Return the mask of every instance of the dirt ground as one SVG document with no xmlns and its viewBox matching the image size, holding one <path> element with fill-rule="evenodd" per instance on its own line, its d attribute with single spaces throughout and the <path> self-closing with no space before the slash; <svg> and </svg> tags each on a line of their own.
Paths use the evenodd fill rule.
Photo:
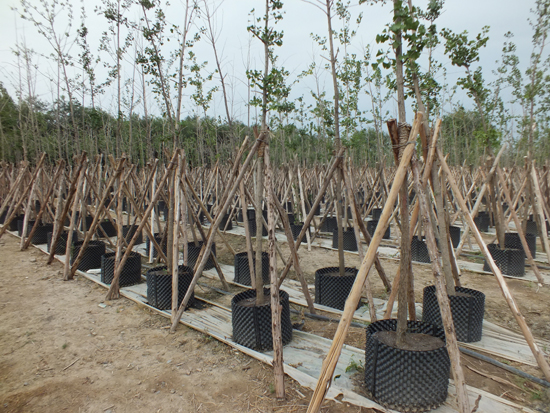
<svg viewBox="0 0 550 413">
<path fill-rule="evenodd" d="M 7 233 L 0 241 L 0 412 L 133 412 L 304 412 L 312 392 L 286 377 L 287 400 L 277 401 L 273 394 L 273 379 L 271 368 L 207 336 L 180 325 L 175 335 L 167 332 L 168 320 L 124 298 L 104 304 L 106 290 L 83 278 L 68 282 L 61 280 L 62 265 L 57 261 L 47 267 L 45 254 L 32 247 L 24 252 L 19 251 L 19 240 Z M 326 402 L 322 412 L 367 412 L 354 406 Z"/>
<path fill-rule="evenodd" d="M 31 246 L 28 251 L 19 252 L 19 239 L 6 234 L 0 241 L 0 412 L 305 412 L 312 392 L 286 377 L 287 399 L 278 402 L 273 395 L 272 369 L 209 337 L 181 325 L 175 335 L 168 332 L 168 320 L 126 299 L 104 302 L 106 290 L 83 278 L 68 282 L 61 281 L 62 264 L 46 265 L 46 256 Z M 542 411 L 550 412 L 548 390 L 476 359 L 463 356 L 463 366 L 468 384 Z M 550 340 L 549 287 L 539 289 L 532 283 L 511 279 L 508 284 L 535 336 Z M 493 276 L 464 273 L 461 280 L 464 286 L 481 290 L 487 295 L 486 319 L 520 332 Z M 302 267 L 309 283 L 313 283 L 315 269 L 338 264 L 336 251 L 314 249 L 309 253 L 304 245 L 299 252 Z M 422 287 L 432 284 L 431 267 L 414 265 L 416 301 L 422 302 Z M 332 338 L 338 324 L 304 319 L 304 331 Z M 326 401 L 322 412 L 366 412 L 370 410 Z M 346 343 L 362 348 L 365 344 L 364 330 L 352 327 Z M 232 256 L 219 238 L 216 243 L 220 263 L 232 264 Z M 387 298 L 382 284 L 374 269 L 370 276 L 376 297 Z M 245 250 L 244 238 L 227 234 L 226 238 L 237 252 Z M 394 276 L 398 261 L 383 260 L 383 265 L 390 279 Z M 358 255 L 346 253 L 346 266 L 359 266 Z M 507 362 L 541 378 L 540 370 Z M 213 298 L 215 293 L 199 286 L 197 293 Z M 358 393 L 363 391 L 360 370 L 357 374 Z M 286 245 L 282 245 L 283 255 L 288 256 Z M 296 278 L 292 271 L 288 277 Z"/>
</svg>

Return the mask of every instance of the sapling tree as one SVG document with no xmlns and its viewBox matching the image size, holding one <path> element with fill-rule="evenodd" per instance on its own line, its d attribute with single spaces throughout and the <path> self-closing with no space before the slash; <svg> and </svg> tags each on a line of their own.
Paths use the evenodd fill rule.
<svg viewBox="0 0 550 413">
<path fill-rule="evenodd" d="M 262 98 L 255 96 L 251 99 L 250 104 L 261 108 L 261 126 L 260 137 L 263 141 L 258 150 L 258 154 L 256 174 L 256 249 L 255 254 L 256 301 L 257 305 L 263 305 L 265 300 L 263 291 L 262 268 L 262 230 L 263 226 L 262 203 L 264 189 L 263 185 L 265 145 L 269 138 L 269 133 L 267 125 L 267 114 L 277 100 L 288 96 L 290 90 L 284 82 L 289 73 L 283 68 L 275 67 L 276 59 L 273 48 L 282 46 L 283 40 L 283 32 L 275 30 L 273 25 L 281 21 L 283 17 L 283 2 L 279 0 L 265 0 L 265 13 L 260 17 L 254 18 L 253 23 L 246 29 L 263 44 L 264 52 L 264 70 L 251 69 L 247 70 L 247 75 L 252 87 L 259 89 Z"/>
</svg>

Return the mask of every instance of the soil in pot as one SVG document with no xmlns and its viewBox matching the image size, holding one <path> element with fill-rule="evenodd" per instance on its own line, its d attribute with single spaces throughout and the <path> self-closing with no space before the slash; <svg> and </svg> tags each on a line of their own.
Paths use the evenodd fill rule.
<svg viewBox="0 0 550 413">
<path fill-rule="evenodd" d="M 105 243 L 101 241 L 97 240 L 90 240 L 88 245 L 79 264 L 77 269 L 82 271 L 86 271 L 90 269 L 94 269 L 101 268 L 101 258 L 105 253 Z M 74 260 L 78 255 L 83 244 L 83 241 L 78 241 L 73 244 L 74 245 L 72 254 L 71 259 L 71 265 L 74 261 Z"/>
<path fill-rule="evenodd" d="M 193 242 L 188 242 L 188 259 L 187 266 L 193 269 L 195 268 L 196 262 L 198 258 L 203 245 L 203 241 L 198 241 L 198 246 Z M 212 253 L 215 257 L 216 253 L 216 246 L 214 241 L 211 250 L 211 255 L 208 259 L 204 268 L 204 270 L 208 270 L 215 267 L 214 262 L 212 258 Z"/>
<path fill-rule="evenodd" d="M 395 331 L 397 324 L 397 320 L 380 320 L 369 325 L 366 330 L 365 375 L 366 386 L 373 399 L 386 407 L 400 411 L 415 411 L 419 412 L 434 409 L 441 405 L 447 397 L 450 368 L 450 361 L 445 345 L 445 336 L 443 330 L 430 324 L 416 321 L 408 321 L 408 332 L 404 348 L 399 348 L 395 345 L 396 337 Z"/>
<path fill-rule="evenodd" d="M 339 269 L 338 267 L 328 267 L 319 269 L 315 273 L 315 303 L 338 309 L 343 310 L 348 296 L 355 281 L 358 270 L 355 268 L 345 267 L 345 276 L 340 276 Z"/>
<path fill-rule="evenodd" d="M 157 266 L 146 271 L 147 285 L 147 298 L 150 305 L 162 310 L 170 310 L 172 301 L 172 274 L 167 272 L 167 266 Z M 181 303 L 190 285 L 193 278 L 193 269 L 187 266 L 180 265 L 178 268 L 178 307 Z M 192 306 L 194 299 L 194 292 L 188 303 L 187 307 Z"/>
<path fill-rule="evenodd" d="M 235 272 L 234 282 L 247 286 L 251 286 L 250 270 L 248 256 L 247 252 L 236 253 L 234 260 L 234 274 Z M 269 263 L 269 254 L 266 252 L 262 252 L 262 276 L 263 284 L 266 285 L 270 284 Z M 253 252 L 253 264 L 255 269 L 255 252 Z"/>
<path fill-rule="evenodd" d="M 379 220 L 371 220 L 367 221 L 367 226 L 366 228 L 368 232 L 371 236 L 371 238 L 374 234 L 378 225 Z M 383 239 L 390 239 L 391 232 L 390 231 L 390 226 L 388 226 L 383 236 Z"/>
<path fill-rule="evenodd" d="M 358 251 L 357 242 L 353 228 L 348 229 L 343 231 L 343 249 L 347 251 Z M 334 249 L 338 249 L 338 230 L 337 228 L 333 230 L 332 247 Z"/>
<path fill-rule="evenodd" d="M 496 244 L 488 244 L 487 247 L 491 255 L 497 266 L 503 274 L 511 276 L 522 277 L 525 273 L 525 255 L 523 250 L 506 248 L 502 249 Z M 487 262 L 485 260 L 483 270 L 490 272 L 491 270 Z"/>
<path fill-rule="evenodd" d="M 476 290 L 460 287 L 455 287 L 456 295 L 449 297 L 452 315 L 458 341 L 470 343 L 480 341 L 482 337 L 482 333 L 485 302 L 485 295 L 481 292 Z M 435 286 L 428 286 L 424 288 L 423 297 L 423 316 L 422 321 L 436 326 L 443 329 L 443 325 L 440 312 L 439 304 L 437 300 Z"/>
<path fill-rule="evenodd" d="M 264 289 L 265 304 L 261 306 L 256 305 L 256 290 L 248 290 L 240 293 L 234 296 L 231 302 L 233 335 L 233 340 L 237 343 L 249 348 L 261 351 L 272 350 L 273 346 L 272 331 L 272 325 L 270 301 L 270 289 Z M 289 299 L 289 294 L 282 290 L 279 290 L 280 303 L 282 307 L 281 312 L 281 328 L 283 345 L 288 344 L 292 339 L 292 324 L 290 316 Z"/>
<path fill-rule="evenodd" d="M 119 286 L 122 287 L 133 285 L 141 282 L 141 256 L 136 252 L 131 252 L 128 257 L 125 263 L 119 278 Z M 114 276 L 114 272 L 116 252 L 104 254 L 101 258 L 101 281 L 106 284 L 111 284 Z"/>
</svg>

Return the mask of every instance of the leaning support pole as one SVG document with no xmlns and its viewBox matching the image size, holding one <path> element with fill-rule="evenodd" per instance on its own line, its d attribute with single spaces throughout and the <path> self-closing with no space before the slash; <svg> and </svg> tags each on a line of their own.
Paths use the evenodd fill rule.
<svg viewBox="0 0 550 413">
<path fill-rule="evenodd" d="M 415 160 L 413 158 L 412 163 L 413 177 L 420 206 L 421 218 L 426 229 L 426 239 L 433 272 L 436 289 L 436 293 L 440 309 L 443 325 L 445 332 L 446 344 L 451 363 L 453 376 L 457 393 L 458 408 L 460 413 L 470 413 L 469 401 L 465 381 L 464 375 L 460 360 L 460 353 L 451 311 L 447 283 L 452 281 L 452 279 L 445 281 L 445 277 L 443 276 L 435 236 L 428 211 L 428 205 L 425 192 L 419 178 L 420 172 Z M 454 294 L 454 282 L 451 286 Z M 438 179 L 436 175 L 434 179 Z M 447 242 L 443 240 L 440 242 Z"/>
<path fill-rule="evenodd" d="M 345 305 L 337 330 L 328 353 L 323 362 L 322 369 L 314 392 L 308 407 L 308 413 L 316 413 L 320 411 L 321 405 L 330 386 L 337 363 L 355 311 L 361 297 L 362 287 L 374 262 L 377 250 L 382 240 L 383 235 L 388 225 L 398 193 L 403 183 L 413 153 L 415 149 L 414 145 L 423 117 L 422 113 L 418 112 L 412 127 L 409 139 L 403 152 L 399 166 L 395 174 L 392 186 L 371 243 L 369 246 Z"/>
<path fill-rule="evenodd" d="M 458 202 L 463 212 L 469 226 L 483 254 L 497 281 L 505 299 L 523 334 L 534 356 L 546 379 L 550 381 L 550 367 L 543 354 L 538 347 L 531 332 L 512 295 L 500 270 L 495 263 L 474 222 L 472 216 L 468 211 L 467 206 L 464 200 L 448 166 L 440 150 L 438 148 L 437 153 L 444 171 L 453 191 L 455 198 Z"/>
</svg>

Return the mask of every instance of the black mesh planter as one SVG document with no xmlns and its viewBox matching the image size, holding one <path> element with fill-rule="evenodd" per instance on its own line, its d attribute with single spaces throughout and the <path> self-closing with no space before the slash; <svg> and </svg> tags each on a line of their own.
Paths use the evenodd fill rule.
<svg viewBox="0 0 550 413">
<path fill-rule="evenodd" d="M 284 205 L 285 212 L 286 211 L 290 213 L 294 212 L 293 211 L 292 201 L 291 203 L 291 201 L 287 201 Z"/>
<path fill-rule="evenodd" d="M 130 253 L 122 269 L 119 279 L 119 286 L 122 287 L 133 285 L 141 282 L 141 256 L 136 252 L 130 252 Z M 107 284 L 111 284 L 114 276 L 114 272 L 116 252 L 104 254 L 101 258 L 101 282 Z"/>
<path fill-rule="evenodd" d="M 40 223 L 36 229 L 30 242 L 35 245 L 43 244 L 47 244 L 48 239 L 47 236 L 48 232 L 53 232 L 53 224 L 46 224 Z M 27 227 L 27 232 L 26 236 L 29 235 L 36 221 L 29 221 Z M 23 225 L 23 221 L 21 221 L 21 226 Z M 21 230 L 22 233 L 22 227 Z"/>
<path fill-rule="evenodd" d="M 272 350 L 273 346 L 272 331 L 272 323 L 270 301 L 270 290 L 264 288 L 265 304 L 259 307 L 255 305 L 256 293 L 255 289 L 242 292 L 234 296 L 231 301 L 232 317 L 233 339 L 236 343 L 252 349 L 263 351 Z M 282 307 L 281 314 L 281 329 L 283 346 L 287 344 L 292 340 L 292 325 L 290 317 L 289 296 L 285 291 L 279 290 L 280 303 Z"/>
<path fill-rule="evenodd" d="M 354 231 L 351 227 L 350 229 L 343 231 L 343 249 L 349 251 L 358 251 L 357 242 Z M 338 249 L 338 229 L 334 229 L 333 231 L 332 244 L 332 248 Z"/>
<path fill-rule="evenodd" d="M 104 220 L 99 223 L 96 233 L 98 237 L 105 237 L 105 233 L 107 237 L 112 237 L 117 236 L 117 229 L 110 220 Z M 103 230 L 102 232 L 100 228 L 104 229 Z"/>
<path fill-rule="evenodd" d="M 321 207 L 319 203 L 315 209 L 314 215 L 321 215 Z M 309 214 L 311 210 L 311 207 L 306 205 L 306 214 Z M 312 200 L 311 205 L 313 202 Z"/>
<path fill-rule="evenodd" d="M 166 256 L 167 252 L 167 247 L 166 238 L 163 243 L 163 238 L 159 233 L 155 233 L 154 238 L 157 243 L 162 249 L 163 252 Z M 146 237 L 146 255 L 149 256 L 151 247 L 153 248 L 153 257 L 157 257 L 158 253 L 157 249 L 153 243 L 151 241 L 147 235 Z"/>
<path fill-rule="evenodd" d="M 482 333 L 485 303 L 485 295 L 481 292 L 476 290 L 460 287 L 454 287 L 458 295 L 449 296 L 451 311 L 458 341 L 470 343 L 480 341 L 482 337 Z M 436 326 L 443 329 L 443 325 L 441 317 L 439 305 L 436 295 L 436 286 L 426 286 L 423 292 L 423 316 L 422 321 Z"/>
<path fill-rule="evenodd" d="M 525 273 L 525 255 L 523 250 L 506 248 L 502 249 L 496 244 L 488 244 L 487 246 L 490 253 L 497 266 L 503 274 L 511 276 L 522 277 Z M 483 270 L 486 271 L 492 271 L 485 260 Z"/>
<path fill-rule="evenodd" d="M 538 230 L 536 222 L 532 220 L 528 220 L 527 222 L 526 220 L 526 228 L 525 232 L 528 233 L 536 235 L 534 236 L 538 235 Z"/>
<path fill-rule="evenodd" d="M 101 268 L 101 258 L 105 253 L 105 243 L 101 241 L 97 240 L 90 240 L 88 245 L 79 264 L 77 269 L 82 271 L 86 271 L 90 269 L 94 269 Z M 78 241 L 73 244 L 74 245 L 71 260 L 71 264 L 74 263 L 74 260 L 78 255 L 83 244 L 83 241 Z"/>
<path fill-rule="evenodd" d="M 302 230 L 304 222 L 301 222 L 297 224 L 291 224 L 290 227 L 293 237 L 295 241 L 297 240 L 299 235 Z M 302 239 L 301 243 L 307 243 L 307 237 L 305 234 Z M 309 232 L 311 237 L 311 233 L 308 229 L 308 233 Z"/>
<path fill-rule="evenodd" d="M 85 219 L 84 224 L 85 222 L 86 231 L 88 231 L 89 230 L 91 226 L 93 221 L 93 217 L 89 216 L 86 216 Z M 81 230 L 84 230 L 82 223 L 81 224 Z M 69 224 L 71 223 L 67 224 L 65 225 L 67 226 L 71 225 Z"/>
<path fill-rule="evenodd" d="M 161 310 L 170 310 L 172 301 L 172 274 L 167 272 L 167 266 L 157 266 L 146 271 L 147 285 L 147 299 L 149 304 Z M 187 292 L 193 278 L 193 269 L 187 266 L 179 265 L 178 268 L 178 306 L 180 305 Z M 187 307 L 192 306 L 194 299 L 194 291 L 187 305 Z"/>
<path fill-rule="evenodd" d="M 24 219 L 24 215 L 23 215 L 18 218 L 16 224 L 16 229 L 18 233 L 18 236 L 22 237 L 23 231 Z M 28 231 L 27 234 L 28 236 Z"/>
<path fill-rule="evenodd" d="M 371 236 L 373 236 L 376 229 L 379 221 L 377 220 L 371 220 L 367 221 L 367 226 L 366 228 L 368 232 Z M 384 231 L 383 239 L 390 239 L 391 232 L 390 231 L 390 227 L 388 224 L 388 226 L 385 232 Z"/>
<path fill-rule="evenodd" d="M 68 232 L 63 232 L 60 236 L 57 243 L 55 251 L 55 255 L 65 255 Z M 47 253 L 51 252 L 51 244 L 53 232 L 47 232 Z M 78 233 L 74 230 L 72 240 L 73 244 L 78 241 Z"/>
<path fill-rule="evenodd" d="M 345 267 L 345 276 L 339 276 L 339 267 L 328 267 L 319 269 L 315 273 L 315 303 L 338 309 L 343 310 L 348 297 L 355 280 L 358 270 L 354 268 Z"/>
<path fill-rule="evenodd" d="M 418 236 L 413 236 L 411 243 L 411 257 L 412 261 L 420 262 L 425 263 L 431 263 L 430 259 L 427 245 L 424 239 L 419 239 Z"/>
<path fill-rule="evenodd" d="M 490 224 L 490 220 L 489 215 L 487 212 L 479 212 L 477 216 L 474 218 L 474 222 L 480 232 L 488 232 Z"/>
<path fill-rule="evenodd" d="M 253 209 L 247 209 L 247 217 L 249 221 L 251 220 L 255 220 L 255 210 Z M 237 222 L 244 222 L 242 210 L 241 208 L 238 212 L 237 217 Z"/>
<path fill-rule="evenodd" d="M 250 233 L 252 237 L 255 237 L 257 232 L 256 229 L 257 228 L 255 218 L 248 221 L 249 229 Z M 263 226 L 262 224 L 262 237 L 268 235 L 268 231 L 264 224 Z"/>
<path fill-rule="evenodd" d="M 453 248 L 457 248 L 460 242 L 461 234 L 461 228 L 456 226 L 449 226 L 448 229 Z"/>
<path fill-rule="evenodd" d="M 21 215 L 15 215 L 11 222 L 9 223 L 8 228 L 9 231 L 18 231 L 19 236 L 21 236 L 21 233 L 19 233 L 19 222 L 21 222 L 21 232 L 22 230 L 22 222 L 24 218 L 24 214 L 19 214 Z"/>
<path fill-rule="evenodd" d="M 138 225 L 123 225 L 122 231 L 124 239 L 125 239 L 127 243 L 129 243 L 135 234 L 138 228 Z M 140 231 L 137 238 L 136 243 L 137 244 L 142 244 L 143 242 L 142 232 Z"/>
<path fill-rule="evenodd" d="M 247 252 L 242 252 L 236 254 L 234 258 L 234 282 L 244 285 L 251 286 L 251 281 L 248 254 Z M 270 277 L 269 270 L 270 272 L 269 261 L 269 254 L 266 252 L 262 252 L 262 279 L 264 285 L 270 284 Z M 253 252 L 253 264 L 255 270 L 255 252 Z"/>
<path fill-rule="evenodd" d="M 328 217 L 328 215 L 321 225 L 320 230 L 322 232 L 333 232 L 333 230 L 337 228 L 337 218 L 335 217 Z"/>
<path fill-rule="evenodd" d="M 371 211 L 371 215 L 373 220 L 379 220 L 382 212 L 382 208 L 373 208 Z"/>
<path fill-rule="evenodd" d="M 219 229 L 223 231 L 224 230 L 230 230 L 233 228 L 232 221 L 229 219 L 230 217 L 228 213 L 226 213 L 223 217 L 220 224 Z"/>
<path fill-rule="evenodd" d="M 198 246 L 196 246 L 194 242 L 190 242 L 187 244 L 188 248 L 188 264 L 187 264 L 190 268 L 194 269 L 202 247 L 203 245 L 203 241 L 198 241 Z M 212 253 L 215 257 L 216 253 L 216 248 L 215 243 L 212 243 L 211 251 L 211 255 L 208 259 L 204 268 L 204 270 L 208 270 L 215 267 L 214 262 L 212 258 Z"/>
<path fill-rule="evenodd" d="M 0 224 L 4 224 L 6 217 L 7 219 L 8 210 L 7 208 L 0 216 Z"/>
<path fill-rule="evenodd" d="M 514 232 L 506 232 L 505 235 L 505 248 L 517 249 L 522 251 L 525 256 L 525 252 L 518 233 Z M 535 257 L 536 253 L 536 235 L 532 233 L 525 233 L 525 238 L 532 256 Z"/>
<path fill-rule="evenodd" d="M 377 321 L 369 325 L 366 330 L 366 341 L 365 378 L 366 386 L 373 399 L 387 408 L 410 412 L 420 412 L 434 409 L 442 404 L 447 397 L 450 368 L 450 360 L 445 345 L 445 338 L 444 331 L 433 325 L 415 321 L 408 321 L 408 333 L 424 334 L 441 339 L 440 347 L 436 346 L 432 349 L 416 350 L 403 350 L 382 342 L 381 335 L 388 331 L 395 331 L 397 326 L 395 319 Z"/>
</svg>

